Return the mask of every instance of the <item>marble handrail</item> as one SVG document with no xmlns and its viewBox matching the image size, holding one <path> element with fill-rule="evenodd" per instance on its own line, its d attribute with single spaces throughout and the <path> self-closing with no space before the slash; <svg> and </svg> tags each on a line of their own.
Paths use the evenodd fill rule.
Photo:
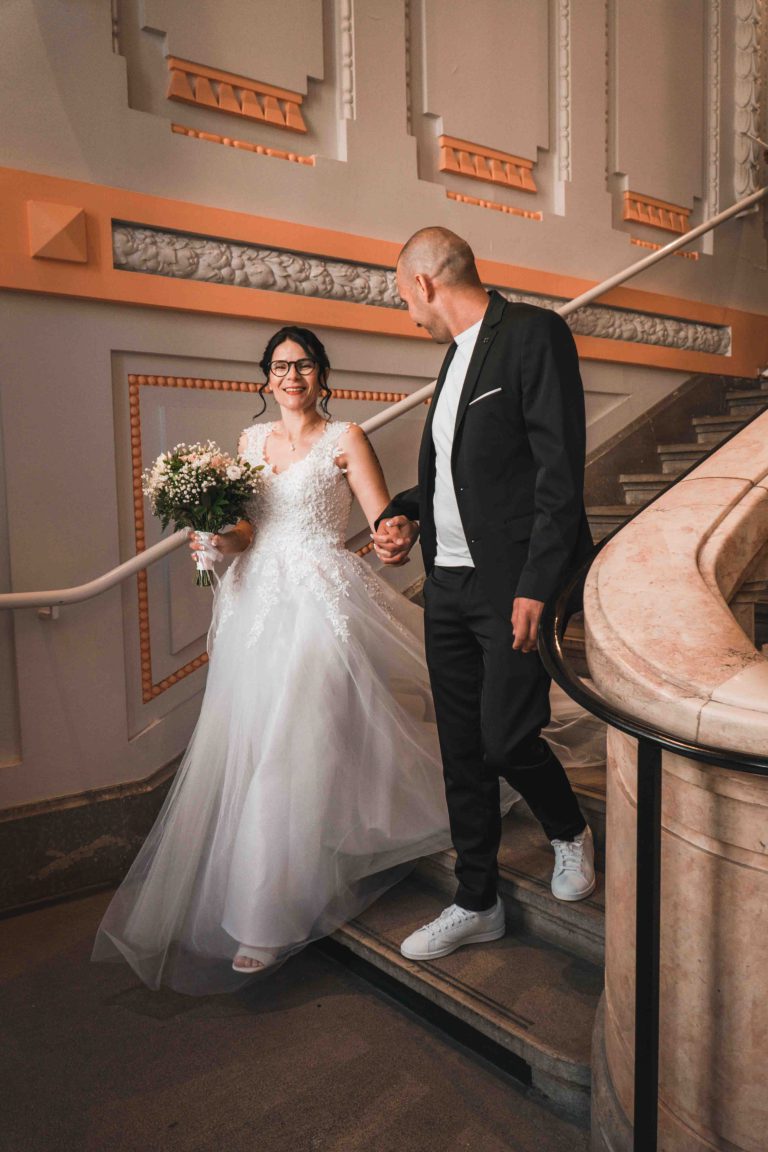
<svg viewBox="0 0 768 1152">
<path fill-rule="evenodd" d="M 589 572 L 584 597 L 587 660 L 595 687 L 607 702 L 679 738 L 748 753 L 764 754 L 768 744 L 768 662 L 736 622 L 727 601 L 768 541 L 768 413 L 764 413 L 634 518 L 600 551 Z"/>
</svg>

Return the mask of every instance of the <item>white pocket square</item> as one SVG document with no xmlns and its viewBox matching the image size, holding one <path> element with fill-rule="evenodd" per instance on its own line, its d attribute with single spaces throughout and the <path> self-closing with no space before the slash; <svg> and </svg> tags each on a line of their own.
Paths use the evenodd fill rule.
<svg viewBox="0 0 768 1152">
<path fill-rule="evenodd" d="M 473 399 L 468 406 L 471 406 L 484 399 L 492 395 L 502 391 L 501 387 L 489 391 Z"/>
</svg>

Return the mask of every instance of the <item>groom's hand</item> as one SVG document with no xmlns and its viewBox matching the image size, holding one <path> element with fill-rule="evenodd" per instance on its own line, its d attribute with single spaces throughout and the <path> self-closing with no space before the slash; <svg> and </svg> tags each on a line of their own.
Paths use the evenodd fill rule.
<svg viewBox="0 0 768 1152">
<path fill-rule="evenodd" d="M 513 633 L 513 650 L 521 650 L 525 653 L 535 651 L 537 647 L 537 636 L 539 623 L 545 602 L 521 597 L 514 598 L 511 621 Z"/>
<path fill-rule="evenodd" d="M 401 515 L 381 521 L 376 532 L 372 534 L 372 538 L 376 554 L 383 563 L 392 566 L 396 566 L 407 562 L 409 553 L 419 535 L 419 525 Z"/>
</svg>

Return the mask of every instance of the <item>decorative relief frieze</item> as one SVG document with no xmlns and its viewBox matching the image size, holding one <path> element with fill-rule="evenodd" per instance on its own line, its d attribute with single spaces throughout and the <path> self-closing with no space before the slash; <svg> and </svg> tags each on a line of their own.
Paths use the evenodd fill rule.
<svg viewBox="0 0 768 1152">
<path fill-rule="evenodd" d="M 315 157 L 277 149 L 209 132 L 202 131 L 175 123 L 171 123 L 171 128 L 173 132 L 187 137 L 216 143 L 242 150 L 274 158 L 278 158 L 304 165 L 315 166 Z"/>
<path fill-rule="evenodd" d="M 528 210 L 517 207 L 466 195 L 446 190 L 446 196 L 455 201 L 492 210 L 530 220 L 541 222 L 543 218 L 543 212 L 536 210 Z"/>
<path fill-rule="evenodd" d="M 349 263 L 293 252 L 232 243 L 217 239 L 177 234 L 116 223 L 113 228 L 113 254 L 115 267 L 127 271 L 148 272 L 156 275 L 272 291 L 393 308 L 404 307 L 397 292 L 394 270 Z"/>
<path fill-rule="evenodd" d="M 557 42 L 558 60 L 556 116 L 558 141 L 558 176 L 561 181 L 571 181 L 571 0 L 557 0 Z"/>
<path fill-rule="evenodd" d="M 721 58 L 721 0 L 709 0 L 708 29 L 709 39 L 708 84 L 709 97 L 707 115 L 707 216 L 717 215 L 719 211 L 720 156 Z"/>
<path fill-rule="evenodd" d="M 113 53 L 120 54 L 119 32 L 120 34 L 119 20 L 118 0 L 110 0 L 111 18 L 111 25 L 112 47 Z"/>
<path fill-rule="evenodd" d="M 569 326 L 576 335 L 636 343 L 724 356 L 729 355 L 731 347 L 730 327 L 700 323 L 658 315 L 589 304 L 568 317 Z M 513 297 L 541 306 L 555 308 L 565 301 L 533 296 Z M 509 298 L 513 298 L 511 294 L 503 292 Z"/>
<path fill-rule="evenodd" d="M 412 132 L 413 115 L 412 110 L 413 101 L 412 90 L 412 38 L 411 15 L 411 0 L 404 0 L 405 39 L 405 65 L 406 125 L 408 133 Z"/>
<path fill-rule="evenodd" d="M 533 165 L 532 161 L 442 134 L 438 139 L 440 150 L 438 170 L 531 193 L 538 192 L 532 174 Z"/>
<path fill-rule="evenodd" d="M 756 190 L 759 185 L 759 146 L 746 134 L 761 137 L 760 110 L 761 84 L 761 37 L 765 13 L 765 0 L 735 0 L 735 98 L 734 187 L 737 200 Z"/>
<path fill-rule="evenodd" d="M 623 217 L 624 221 L 631 221 L 680 234 L 687 232 L 689 225 L 690 209 L 635 192 L 625 191 Z"/>
<path fill-rule="evenodd" d="M 395 309 L 405 308 L 397 292 L 394 270 L 362 264 L 355 264 L 303 253 L 228 242 L 215 238 L 178 234 L 116 221 L 113 225 L 113 261 L 116 269 L 181 279 L 259 289 Z M 592 304 L 571 315 L 567 321 L 576 334 L 725 356 L 730 353 L 731 336 L 730 327 Z M 566 301 L 550 296 L 514 293 L 506 289 L 499 289 L 506 298 L 554 309 Z"/>
<path fill-rule="evenodd" d="M 341 105 L 341 115 L 343 119 L 355 119 L 355 88 L 353 0 L 340 0 L 340 20 L 339 29 L 340 51 Z"/>
<path fill-rule="evenodd" d="M 170 73 L 167 99 L 236 115 L 300 133 L 307 133 L 307 128 L 301 112 L 302 94 L 278 88 L 233 74 L 169 56 L 167 60 Z"/>
</svg>

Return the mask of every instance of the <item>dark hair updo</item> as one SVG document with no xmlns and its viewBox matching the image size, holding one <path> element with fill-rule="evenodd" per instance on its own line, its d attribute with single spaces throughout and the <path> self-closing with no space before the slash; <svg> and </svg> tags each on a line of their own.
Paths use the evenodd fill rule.
<svg viewBox="0 0 768 1152">
<path fill-rule="evenodd" d="M 317 364 L 321 398 L 320 407 L 327 420 L 331 419 L 327 406 L 332 393 L 327 383 L 331 367 L 325 348 L 314 332 L 309 329 L 297 326 L 287 326 L 282 328 L 271 337 L 266 346 L 259 365 L 265 376 L 265 382 L 257 390 L 262 403 L 262 408 L 253 418 L 261 416 L 266 409 L 266 401 L 263 394 L 268 384 L 269 371 L 275 349 L 286 340 L 290 340 L 298 344 L 306 353 L 308 358 L 313 359 Z"/>
</svg>

